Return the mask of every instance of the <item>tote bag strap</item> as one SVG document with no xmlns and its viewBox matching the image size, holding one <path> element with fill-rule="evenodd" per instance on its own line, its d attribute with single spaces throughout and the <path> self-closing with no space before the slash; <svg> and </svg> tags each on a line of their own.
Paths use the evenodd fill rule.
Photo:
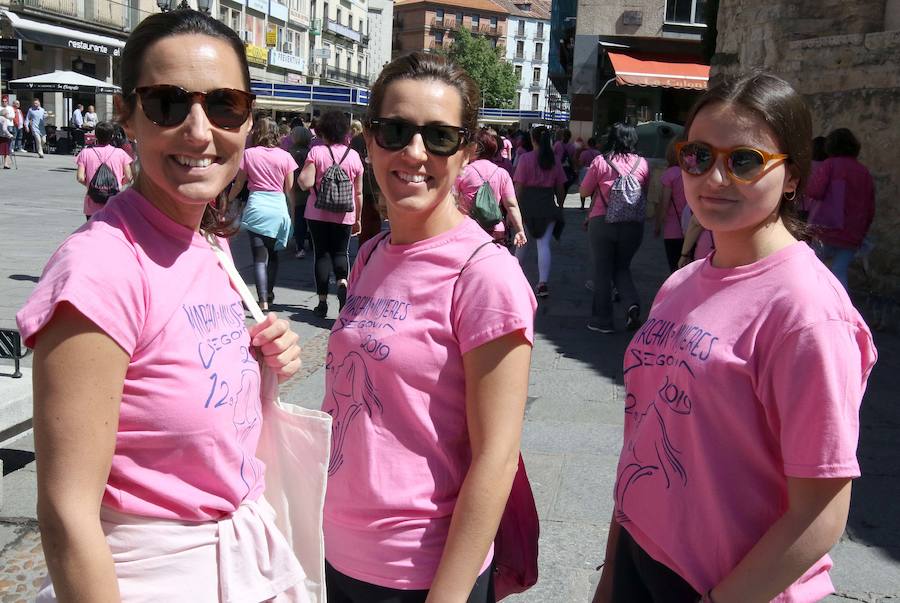
<svg viewBox="0 0 900 603">
<path fill-rule="evenodd" d="M 253 317 L 258 323 L 265 320 L 265 316 L 251 292 L 237 270 L 231 258 L 220 246 L 215 236 L 205 232 L 204 235 L 211 248 L 217 257 L 222 267 L 228 275 L 232 286 L 239 294 L 242 300 L 247 307 Z"/>
</svg>

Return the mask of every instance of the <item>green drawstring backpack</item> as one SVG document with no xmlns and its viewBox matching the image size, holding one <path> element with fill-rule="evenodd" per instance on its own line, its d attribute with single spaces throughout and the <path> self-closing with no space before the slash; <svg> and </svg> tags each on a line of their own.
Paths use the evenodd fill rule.
<svg viewBox="0 0 900 603">
<path fill-rule="evenodd" d="M 494 226 L 502 220 L 502 216 L 498 202 L 489 184 L 477 170 L 474 166 L 470 166 L 473 170 L 482 180 L 482 184 L 477 191 L 470 212 L 470 217 L 474 219 L 485 231 L 489 232 L 493 231 Z"/>
</svg>

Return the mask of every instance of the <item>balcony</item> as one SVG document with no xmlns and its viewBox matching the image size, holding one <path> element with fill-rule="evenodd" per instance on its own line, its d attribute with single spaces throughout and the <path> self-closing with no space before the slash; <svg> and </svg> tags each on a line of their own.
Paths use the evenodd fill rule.
<svg viewBox="0 0 900 603">
<path fill-rule="evenodd" d="M 368 87 L 370 84 L 368 76 L 356 74 L 350 71 L 345 70 L 329 66 L 326 71 L 326 78 L 338 82 L 361 87 Z"/>
<path fill-rule="evenodd" d="M 473 32 L 477 31 L 480 35 L 484 35 L 492 37 L 500 37 L 502 34 L 498 26 L 493 26 L 489 23 L 481 23 L 477 29 L 473 26 Z"/>
<path fill-rule="evenodd" d="M 432 29 L 443 30 L 453 30 L 457 28 L 457 20 L 453 18 L 444 17 L 443 19 L 439 19 L 436 17 L 432 17 L 429 24 Z"/>
<path fill-rule="evenodd" d="M 514 62 L 515 61 L 524 61 L 525 57 L 524 53 L 516 53 L 513 57 Z"/>
<path fill-rule="evenodd" d="M 542 83 L 540 81 L 536 82 L 533 81 L 529 86 L 529 90 L 534 91 L 539 91 L 543 89 L 544 87 Z"/>
<path fill-rule="evenodd" d="M 362 40 L 362 34 L 349 27 L 328 19 L 326 23 L 325 31 L 332 34 L 346 39 L 359 44 Z"/>
<path fill-rule="evenodd" d="M 431 39 L 428 43 L 428 50 L 432 51 L 439 50 L 443 50 L 449 48 L 449 46 L 446 39 L 441 42 L 436 41 L 438 40 Z"/>
<path fill-rule="evenodd" d="M 12 0 L 11 5 L 26 8 L 30 12 L 44 13 L 78 19 L 85 22 L 120 31 L 129 31 L 132 25 L 130 20 L 128 7 L 118 3 L 94 1 L 64 0 Z"/>
</svg>

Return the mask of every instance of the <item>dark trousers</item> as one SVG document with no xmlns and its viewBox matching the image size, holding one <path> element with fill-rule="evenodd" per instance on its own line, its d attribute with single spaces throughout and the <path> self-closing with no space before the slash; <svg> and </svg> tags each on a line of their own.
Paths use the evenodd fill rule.
<svg viewBox="0 0 900 603">
<path fill-rule="evenodd" d="M 642 241 L 644 226 L 643 222 L 606 223 L 603 215 L 590 219 L 589 226 L 589 236 L 594 272 L 594 291 L 592 307 L 592 315 L 601 325 L 613 327 L 612 285 L 614 285 L 626 309 L 633 305 L 640 305 L 638 294 L 631 272 L 630 264 Z"/>
<path fill-rule="evenodd" d="M 316 291 L 318 295 L 328 295 L 329 277 L 333 270 L 336 281 L 345 280 L 349 273 L 349 256 L 348 252 L 351 229 L 351 225 L 339 224 L 316 220 L 306 220 L 312 241 L 315 261 L 315 273 Z"/>
<path fill-rule="evenodd" d="M 274 297 L 274 287 L 276 282 L 279 264 L 278 254 L 275 250 L 276 239 L 248 231 L 251 250 L 253 257 L 256 286 L 259 301 L 264 302 Z"/>
<path fill-rule="evenodd" d="M 682 237 L 678 239 L 664 239 L 664 245 L 667 259 L 670 270 L 670 272 L 674 272 L 678 269 L 678 265 L 684 240 Z"/>
<path fill-rule="evenodd" d="M 327 603 L 425 603 L 429 590 L 401 590 L 384 587 L 364 582 L 345 575 L 339 572 L 326 561 L 326 581 Z M 466 603 L 495 603 L 492 568 L 488 567 L 478 578 L 468 598 Z"/>
<path fill-rule="evenodd" d="M 302 204 L 298 203 L 295 206 L 293 223 L 294 229 L 294 237 L 297 251 L 303 250 L 308 236 L 308 229 L 307 222 L 304 216 L 305 208 L 305 203 Z"/>
<path fill-rule="evenodd" d="M 621 528 L 615 554 L 615 563 L 613 569 L 613 590 L 612 599 L 613 603 L 698 603 L 702 597 L 686 581 L 669 568 L 650 557 L 632 538 L 625 528 Z"/>
</svg>

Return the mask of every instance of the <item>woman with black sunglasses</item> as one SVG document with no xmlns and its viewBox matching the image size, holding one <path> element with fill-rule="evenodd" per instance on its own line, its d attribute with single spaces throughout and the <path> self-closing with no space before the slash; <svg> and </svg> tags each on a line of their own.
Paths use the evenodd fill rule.
<svg viewBox="0 0 900 603">
<path fill-rule="evenodd" d="M 387 64 L 372 88 L 364 132 L 371 166 L 385 204 L 391 230 L 362 246 L 350 276 L 347 303 L 334 326 L 329 340 L 323 409 L 333 415 L 333 446 L 325 508 L 326 583 L 330 603 L 364 603 L 444 601 L 492 602 L 492 544 L 516 473 L 533 334 L 534 297 L 516 261 L 458 207 L 452 187 L 474 151 L 470 135 L 476 131 L 480 101 L 477 86 L 465 72 L 441 56 L 413 53 Z"/>
<path fill-rule="evenodd" d="M 828 551 L 842 535 L 848 515 L 852 479 L 860 475 L 857 454 L 860 404 L 876 355 L 870 332 L 837 280 L 820 262 L 804 240 L 804 228 L 794 217 L 809 173 L 811 120 L 805 101 L 787 82 L 770 75 L 757 73 L 725 79 L 699 99 L 685 124 L 685 141 L 676 146 L 687 201 L 701 225 L 714 233 L 717 248 L 708 256 L 673 273 L 658 292 L 647 319 L 627 347 L 623 367 L 625 396 L 624 441 L 619 461 L 605 562 L 594 602 L 730 603 L 752 601 L 819 602 L 833 592 Z"/>
<path fill-rule="evenodd" d="M 261 324 L 246 329 L 242 302 L 210 246 L 211 236 L 225 249 L 236 218 L 223 193 L 237 172 L 249 127 L 252 96 L 243 42 L 231 29 L 205 14 L 189 9 L 148 16 L 132 33 L 121 56 L 123 97 L 116 97 L 117 112 L 129 137 L 137 140 L 141 168 L 132 188 L 114 197 L 53 254 L 36 289 L 16 318 L 24 340 L 34 348 L 34 426 L 37 455 L 38 515 L 49 578 L 37 601 L 232 601 L 306 600 L 293 588 L 305 578 L 289 544 L 274 524 L 272 508 L 263 500 L 264 468 L 256 456 L 261 421 L 259 355 L 284 380 L 300 368 L 298 340 L 286 321 L 269 314 Z"/>
</svg>

